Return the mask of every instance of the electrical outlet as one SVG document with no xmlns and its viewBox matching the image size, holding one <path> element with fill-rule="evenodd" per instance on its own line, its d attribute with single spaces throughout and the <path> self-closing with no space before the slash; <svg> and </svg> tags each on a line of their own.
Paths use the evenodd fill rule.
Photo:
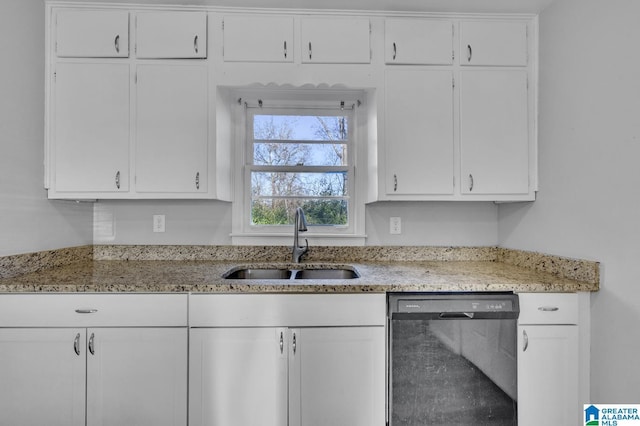
<svg viewBox="0 0 640 426">
<path fill-rule="evenodd" d="M 162 233 L 165 232 L 165 215 L 153 215 L 153 232 L 158 232 Z"/>
<path fill-rule="evenodd" d="M 402 233 L 402 229 L 401 218 L 399 217 L 390 217 L 390 234 L 394 234 L 395 235 L 400 234 Z"/>
</svg>

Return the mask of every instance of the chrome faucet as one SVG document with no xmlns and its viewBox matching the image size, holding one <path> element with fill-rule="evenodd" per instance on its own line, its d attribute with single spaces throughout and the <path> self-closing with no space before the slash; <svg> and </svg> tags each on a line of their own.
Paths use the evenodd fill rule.
<svg viewBox="0 0 640 426">
<path fill-rule="evenodd" d="M 300 246 L 299 241 L 299 232 L 307 232 L 307 225 L 304 213 L 301 207 L 297 207 L 295 212 L 294 223 L 294 238 L 292 254 L 292 262 L 296 263 L 300 263 L 303 257 L 308 251 L 309 248 L 307 239 L 305 239 L 306 246 Z"/>
</svg>

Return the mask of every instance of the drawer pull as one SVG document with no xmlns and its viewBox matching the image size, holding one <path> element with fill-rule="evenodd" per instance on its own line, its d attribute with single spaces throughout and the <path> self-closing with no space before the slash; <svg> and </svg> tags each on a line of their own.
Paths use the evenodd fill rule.
<svg viewBox="0 0 640 426">
<path fill-rule="evenodd" d="M 281 354 L 283 353 L 284 345 L 284 339 L 283 332 L 281 332 L 280 335 L 279 345 Z"/>
<path fill-rule="evenodd" d="M 195 35 L 194 40 L 194 50 L 196 54 L 197 54 L 199 50 L 198 45 L 198 35 Z"/>
<path fill-rule="evenodd" d="M 525 329 L 524 331 L 523 329 L 523 352 L 524 352 L 528 349 L 529 341 L 528 336 Z"/>
<path fill-rule="evenodd" d="M 293 340 L 292 345 L 293 353 L 294 355 L 296 354 L 297 346 L 296 335 L 297 334 L 293 333 Z"/>
<path fill-rule="evenodd" d="M 85 308 L 83 309 L 76 309 L 75 312 L 79 314 L 88 314 L 97 313 L 98 311 L 98 309 L 90 308 Z"/>
<path fill-rule="evenodd" d="M 542 306 L 538 307 L 538 310 L 544 312 L 554 312 L 559 310 L 559 308 L 554 306 Z"/>
</svg>

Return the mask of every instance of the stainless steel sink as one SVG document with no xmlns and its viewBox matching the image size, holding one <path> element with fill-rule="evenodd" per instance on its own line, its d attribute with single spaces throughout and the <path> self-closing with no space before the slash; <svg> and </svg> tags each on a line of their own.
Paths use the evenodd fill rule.
<svg viewBox="0 0 640 426">
<path fill-rule="evenodd" d="M 305 268 L 301 269 L 285 268 L 276 268 L 245 268 L 233 269 L 222 275 L 226 279 L 270 280 L 335 280 L 354 279 L 360 277 L 359 273 L 353 268 L 348 267 L 332 268 Z"/>
<path fill-rule="evenodd" d="M 251 268 L 249 269 L 240 269 L 229 272 L 223 277 L 227 279 L 243 279 L 266 280 L 291 279 L 292 271 L 288 269 L 255 269 Z"/>
<path fill-rule="evenodd" d="M 355 270 L 351 269 L 304 269 L 296 271 L 295 279 L 351 279 L 358 278 L 359 274 Z"/>
</svg>

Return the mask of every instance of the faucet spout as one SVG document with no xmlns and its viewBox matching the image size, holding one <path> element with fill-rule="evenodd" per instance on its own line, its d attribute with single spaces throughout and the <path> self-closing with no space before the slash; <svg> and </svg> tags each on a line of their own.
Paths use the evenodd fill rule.
<svg viewBox="0 0 640 426">
<path fill-rule="evenodd" d="M 295 212 L 294 223 L 294 237 L 292 253 L 292 263 L 300 263 L 303 257 L 308 251 L 309 248 L 307 239 L 305 239 L 305 246 L 301 246 L 299 242 L 299 232 L 307 232 L 307 225 L 305 216 L 301 207 L 297 207 Z"/>
</svg>

